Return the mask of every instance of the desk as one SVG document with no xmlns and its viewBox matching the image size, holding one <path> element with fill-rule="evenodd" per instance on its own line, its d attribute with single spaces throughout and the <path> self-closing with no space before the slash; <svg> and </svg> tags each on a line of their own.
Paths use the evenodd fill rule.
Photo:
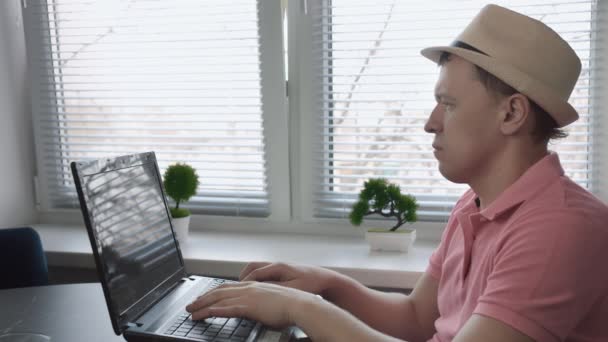
<svg viewBox="0 0 608 342">
<path fill-rule="evenodd" d="M 50 342 L 100 342 L 125 341 L 123 337 L 114 335 L 102 289 L 100 283 L 89 283 L 85 284 L 75 284 L 47 286 L 0 290 L 0 335 L 12 333 L 34 333 L 46 335 L 52 338 Z M 267 330 L 258 338 L 257 342 L 269 342 L 288 341 L 292 331 L 286 329 L 284 335 L 277 331 Z"/>
<path fill-rule="evenodd" d="M 116 336 L 112 328 L 101 286 L 98 282 L 88 284 L 76 284 L 34 287 L 4 290 L 0 290 L 0 335 L 10 333 L 22 333 L 26 332 L 43 334 L 51 337 L 51 342 L 79 342 L 126 341 L 120 336 Z"/>
</svg>

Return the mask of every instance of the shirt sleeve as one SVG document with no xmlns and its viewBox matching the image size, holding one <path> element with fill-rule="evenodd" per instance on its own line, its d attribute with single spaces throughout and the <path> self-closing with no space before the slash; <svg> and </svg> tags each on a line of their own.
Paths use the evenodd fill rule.
<svg viewBox="0 0 608 342">
<path fill-rule="evenodd" d="M 449 244 L 449 233 L 451 226 L 449 222 L 442 234 L 441 240 L 439 245 L 431 255 L 429 261 L 427 268 L 425 273 L 428 274 L 435 279 L 439 281 L 441 277 L 442 271 L 442 267 L 443 261 L 445 257 L 446 250 Z"/>
<path fill-rule="evenodd" d="M 431 276 L 435 279 L 440 281 L 442 270 L 441 266 L 444 255 L 442 245 L 443 241 L 438 247 L 432 254 L 429 260 L 429 263 L 425 273 L 429 274 Z"/>
<path fill-rule="evenodd" d="M 430 257 L 428 266 L 425 273 L 430 275 L 435 279 L 439 281 L 441 277 L 442 271 L 443 260 L 444 260 L 449 243 L 450 238 L 448 237 L 452 234 L 449 233 L 452 228 L 449 223 L 444 230 L 442 234 L 441 240 L 439 245 L 431 255 Z"/>
<path fill-rule="evenodd" d="M 462 209 L 466 202 L 475 198 L 473 191 L 469 189 L 456 203 L 445 228 L 442 234 L 441 241 L 438 247 L 432 254 L 429 260 L 429 265 L 428 265 L 425 273 L 428 274 L 437 280 L 440 280 L 442 273 L 442 267 L 444 259 L 450 244 L 453 233 L 458 227 L 457 219 L 455 220 L 456 215 L 455 213 Z"/>
<path fill-rule="evenodd" d="M 429 260 L 429 264 L 427 268 L 425 273 L 430 275 L 435 279 L 439 281 L 441 277 L 443 268 L 443 263 L 448 249 L 451 241 L 451 237 L 454 231 L 457 227 L 457 224 L 453 218 L 456 215 L 451 215 L 450 219 L 443 232 L 439 246 L 436 249 L 432 254 Z"/>
<path fill-rule="evenodd" d="M 488 278 L 485 290 L 479 299 L 474 313 L 494 318 L 508 325 L 540 342 L 564 340 L 590 310 L 594 303 L 606 294 L 608 279 L 602 265 L 608 258 L 608 233 L 602 224 L 581 215 L 566 214 L 561 211 L 537 215 L 529 215 L 507 229 L 499 241 L 498 251 L 493 262 L 493 269 Z"/>
</svg>

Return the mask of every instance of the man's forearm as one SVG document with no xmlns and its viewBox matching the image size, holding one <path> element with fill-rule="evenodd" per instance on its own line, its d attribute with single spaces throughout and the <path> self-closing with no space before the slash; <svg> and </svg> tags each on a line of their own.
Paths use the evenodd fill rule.
<svg viewBox="0 0 608 342">
<path fill-rule="evenodd" d="M 395 293 L 386 293 L 370 289 L 348 277 L 340 275 L 332 279 L 329 283 L 326 290 L 321 294 L 325 299 L 346 310 L 369 326 L 386 334 L 411 341 L 423 340 L 424 338 L 416 313 L 413 303 L 406 295 Z"/>
<path fill-rule="evenodd" d="M 312 341 L 319 342 L 329 341 L 334 342 L 338 342 L 342 341 L 347 342 L 355 341 L 366 342 L 378 341 L 395 342 L 399 340 L 373 329 L 362 322 L 345 310 L 323 299 L 314 297 L 309 300 L 302 302 L 293 308 L 292 317 L 292 322 L 304 331 Z"/>
</svg>

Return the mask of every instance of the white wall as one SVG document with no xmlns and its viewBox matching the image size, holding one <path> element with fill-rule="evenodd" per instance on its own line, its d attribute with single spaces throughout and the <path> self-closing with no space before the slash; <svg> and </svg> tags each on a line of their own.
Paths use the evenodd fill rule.
<svg viewBox="0 0 608 342">
<path fill-rule="evenodd" d="M 21 7 L 19 0 L 0 0 L 0 7 L 0 227 L 5 227 L 37 223 L 38 219 L 34 201 L 33 177 L 34 173 L 34 150 L 32 121 L 27 90 L 26 52 Z"/>
</svg>

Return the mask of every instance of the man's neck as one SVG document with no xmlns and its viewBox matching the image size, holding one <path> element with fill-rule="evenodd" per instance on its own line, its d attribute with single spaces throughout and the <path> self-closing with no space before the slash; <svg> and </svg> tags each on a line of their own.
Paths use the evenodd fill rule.
<svg viewBox="0 0 608 342">
<path fill-rule="evenodd" d="M 469 184 L 473 190 L 478 196 L 480 209 L 485 209 L 495 200 L 511 185 L 518 179 L 533 165 L 543 158 L 549 153 L 546 146 L 539 145 L 534 147 L 505 149 L 501 154 L 497 155 L 492 161 L 488 163 L 485 171 L 473 180 Z"/>
</svg>

